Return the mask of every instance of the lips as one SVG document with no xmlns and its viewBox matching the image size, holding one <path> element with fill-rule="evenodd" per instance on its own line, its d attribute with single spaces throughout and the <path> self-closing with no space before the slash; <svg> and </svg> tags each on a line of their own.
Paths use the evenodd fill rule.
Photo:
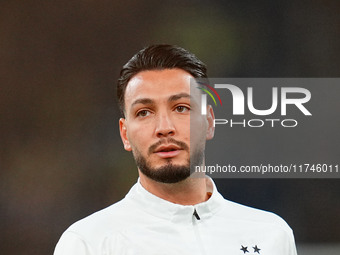
<svg viewBox="0 0 340 255">
<path fill-rule="evenodd" d="M 162 145 L 156 149 L 154 153 L 158 155 L 159 157 L 164 158 L 171 158 L 176 156 L 180 153 L 182 149 L 176 145 Z"/>
</svg>

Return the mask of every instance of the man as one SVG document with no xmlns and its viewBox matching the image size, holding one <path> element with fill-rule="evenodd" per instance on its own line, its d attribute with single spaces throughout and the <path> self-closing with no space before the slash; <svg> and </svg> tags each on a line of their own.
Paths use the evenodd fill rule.
<svg viewBox="0 0 340 255">
<path fill-rule="evenodd" d="M 123 67 L 118 84 L 118 98 L 124 118 L 119 120 L 120 132 L 125 150 L 132 151 L 138 168 L 139 179 L 123 200 L 86 218 L 75 223 L 64 232 L 55 249 L 55 255 L 138 254 L 153 255 L 178 254 L 235 255 L 247 254 L 296 255 L 293 233 L 287 224 L 279 217 L 273 214 L 244 206 L 225 200 L 218 192 L 212 180 L 203 176 L 191 176 L 190 165 L 204 166 L 204 157 L 205 141 L 212 138 L 214 134 L 213 120 L 214 116 L 211 106 L 207 106 L 207 115 L 201 114 L 199 89 L 190 94 L 190 79 L 207 77 L 205 65 L 192 54 L 180 47 L 168 45 L 154 45 L 141 50 Z M 195 127 L 190 134 L 190 126 Z"/>
</svg>

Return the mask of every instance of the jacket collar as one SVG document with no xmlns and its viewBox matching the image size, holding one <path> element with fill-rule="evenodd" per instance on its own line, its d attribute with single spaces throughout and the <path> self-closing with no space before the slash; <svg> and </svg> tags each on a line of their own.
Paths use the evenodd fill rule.
<svg viewBox="0 0 340 255">
<path fill-rule="evenodd" d="M 221 194 L 217 191 L 216 187 L 213 181 L 210 177 L 205 177 L 209 179 L 207 182 L 211 184 L 212 188 L 212 194 L 210 198 L 206 201 L 195 205 L 182 205 L 173 203 L 158 197 L 147 191 L 140 183 L 139 178 L 137 183 L 133 186 L 129 192 L 126 197 L 129 200 L 137 206 L 137 208 L 157 217 L 175 222 L 191 222 L 198 218 L 194 216 L 195 209 L 201 221 L 209 218 L 221 208 L 223 204 L 224 199 Z"/>
</svg>

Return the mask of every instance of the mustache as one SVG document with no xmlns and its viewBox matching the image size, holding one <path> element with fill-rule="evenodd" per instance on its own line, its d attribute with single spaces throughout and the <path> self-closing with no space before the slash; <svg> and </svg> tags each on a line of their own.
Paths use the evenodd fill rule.
<svg viewBox="0 0 340 255">
<path fill-rule="evenodd" d="M 164 138 L 149 147 L 148 152 L 149 155 L 151 155 L 157 148 L 163 144 L 173 144 L 177 145 L 180 149 L 189 151 L 189 146 L 185 143 L 177 140 L 173 138 L 169 138 L 165 139 Z"/>
</svg>

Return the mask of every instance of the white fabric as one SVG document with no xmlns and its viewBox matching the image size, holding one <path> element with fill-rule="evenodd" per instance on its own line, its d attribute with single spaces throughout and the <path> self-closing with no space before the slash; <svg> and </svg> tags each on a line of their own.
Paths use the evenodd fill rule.
<svg viewBox="0 0 340 255">
<path fill-rule="evenodd" d="M 296 251 L 293 234 L 287 223 L 275 214 L 244 206 L 224 199 L 218 192 L 214 186 L 212 195 L 208 201 L 192 206 L 185 206 L 172 203 L 153 195 L 146 190 L 137 182 L 123 200 L 89 216 L 75 223 L 66 230 L 61 237 L 53 255 L 171 255 L 177 254 L 184 255 L 240 255 L 244 254 L 279 255 L 295 255 Z M 199 220 L 193 215 L 195 208 L 201 220 Z"/>
</svg>

